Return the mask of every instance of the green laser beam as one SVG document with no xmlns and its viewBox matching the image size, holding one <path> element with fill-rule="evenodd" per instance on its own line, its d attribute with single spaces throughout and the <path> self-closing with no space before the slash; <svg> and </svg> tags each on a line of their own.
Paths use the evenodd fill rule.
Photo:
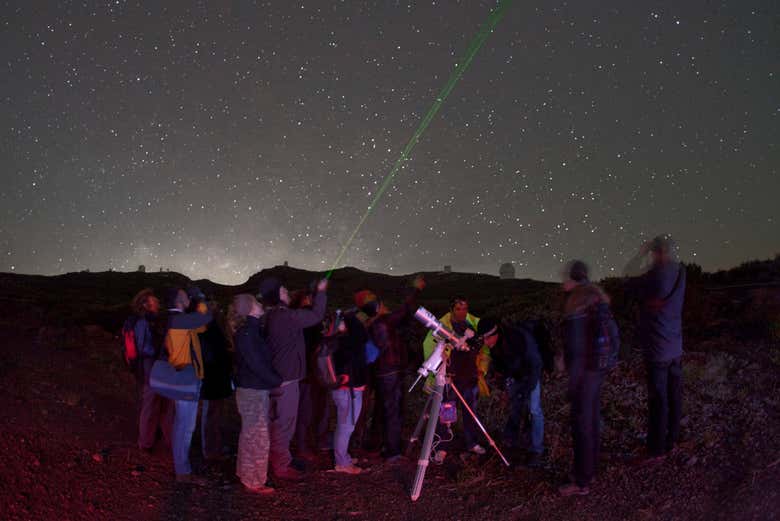
<svg viewBox="0 0 780 521">
<path fill-rule="evenodd" d="M 459 62 L 447 82 L 438 94 L 436 99 L 411 137 L 390 172 L 386 176 L 359 221 L 357 225 L 341 249 L 339 254 L 325 277 L 330 278 L 334 269 L 338 266 L 347 250 L 379 200 L 391 183 L 403 164 L 407 161 L 411 152 L 438 112 L 440 108 L 458 81 L 472 62 L 476 54 L 502 18 L 513 0 L 501 0 L 498 6 L 491 13 L 469 45 L 463 60 Z"/>
</svg>

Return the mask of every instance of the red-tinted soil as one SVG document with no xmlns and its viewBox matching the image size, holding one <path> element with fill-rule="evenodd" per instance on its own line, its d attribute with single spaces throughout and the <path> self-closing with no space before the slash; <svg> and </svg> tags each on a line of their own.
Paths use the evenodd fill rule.
<svg viewBox="0 0 780 521">
<path fill-rule="evenodd" d="M 37 329 L 8 323 L 0 328 L 0 409 L 3 418 L 0 439 L 0 518 L 9 520 L 48 519 L 406 519 L 777 519 L 780 505 L 780 397 L 776 347 L 705 344 L 691 347 L 685 363 L 685 413 L 681 448 L 664 462 L 649 466 L 636 465 L 644 422 L 644 389 L 641 365 L 624 364 L 608 378 L 603 396 L 605 426 L 601 472 L 588 497 L 561 498 L 556 491 L 571 463 L 563 378 L 546 380 L 543 390 L 549 456 L 544 469 L 505 468 L 495 455 L 452 457 L 442 466 L 430 466 L 419 501 L 408 499 L 415 463 L 385 466 L 378 457 L 357 452 L 368 471 L 358 477 L 329 473 L 330 456 L 324 453 L 311 466 L 304 483 L 280 485 L 274 496 L 260 497 L 244 491 L 233 475 L 234 460 L 201 468 L 209 484 L 203 487 L 174 483 L 170 454 L 163 449 L 149 455 L 135 447 L 134 381 L 119 361 L 116 341 L 97 327 L 89 329 L 82 344 L 63 349 L 36 340 Z M 491 430 L 500 429 L 502 403 L 495 397 L 480 404 L 480 412 Z M 406 405 L 407 423 L 414 423 L 422 402 L 417 390 Z M 238 419 L 234 411 L 225 426 L 227 442 L 235 444 Z M 193 447 L 193 463 L 201 467 L 196 440 Z"/>
</svg>

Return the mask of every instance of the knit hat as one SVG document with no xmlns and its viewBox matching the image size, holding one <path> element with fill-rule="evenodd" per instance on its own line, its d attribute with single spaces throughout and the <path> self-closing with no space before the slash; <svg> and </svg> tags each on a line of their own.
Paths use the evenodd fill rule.
<svg viewBox="0 0 780 521">
<path fill-rule="evenodd" d="M 498 332 L 498 322 L 491 318 L 488 317 L 480 319 L 480 320 L 477 326 L 477 337 L 490 336 Z"/>
<path fill-rule="evenodd" d="M 379 300 L 377 296 L 369 290 L 362 290 L 354 294 L 354 300 L 357 308 L 364 312 L 364 313 L 370 317 L 374 317 L 379 311 Z"/>
<path fill-rule="evenodd" d="M 355 307 L 362 308 L 366 305 L 372 302 L 376 302 L 378 299 L 374 293 L 369 290 L 361 290 L 354 294 Z"/>
<path fill-rule="evenodd" d="M 259 296 L 266 305 L 275 305 L 279 303 L 279 290 L 283 285 L 281 281 L 274 277 L 268 277 L 261 281 L 259 289 Z"/>
</svg>

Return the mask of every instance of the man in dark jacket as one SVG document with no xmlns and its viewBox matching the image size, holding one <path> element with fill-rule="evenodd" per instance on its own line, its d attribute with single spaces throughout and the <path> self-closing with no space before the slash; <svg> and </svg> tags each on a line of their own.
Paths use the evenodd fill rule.
<svg viewBox="0 0 780 521">
<path fill-rule="evenodd" d="M 318 283 L 314 297 L 312 309 L 289 309 L 289 292 L 278 279 L 272 277 L 261 281 L 260 292 L 265 306 L 270 309 L 265 316 L 267 340 L 271 353 L 273 367 L 282 379 L 282 384 L 271 391 L 270 426 L 270 462 L 273 473 L 280 479 L 298 479 L 302 477 L 301 472 L 291 466 L 290 442 L 295 431 L 299 397 L 298 381 L 306 377 L 306 348 L 303 330 L 323 321 L 326 305 L 327 278 Z"/>
<path fill-rule="evenodd" d="M 672 450 L 678 438 L 682 404 L 682 317 L 686 280 L 686 269 L 677 259 L 677 247 L 669 236 L 658 236 L 641 247 L 639 253 L 628 264 L 624 273 L 630 276 L 641 272 L 643 262 L 650 256 L 649 269 L 643 274 L 630 278 L 626 283 L 626 290 L 638 300 L 640 305 L 639 337 L 644 354 L 647 371 L 648 393 L 648 426 L 647 443 L 648 457 L 653 460 L 664 456 Z"/>
<path fill-rule="evenodd" d="M 530 444 L 528 448 L 527 466 L 540 466 L 543 452 L 544 418 L 541 403 L 541 381 L 542 361 L 538 346 L 531 332 L 532 324 L 522 322 L 502 327 L 495 319 L 483 318 L 478 325 L 477 336 L 490 349 L 493 369 L 506 378 L 506 386 L 510 407 L 509 415 L 504 431 L 505 442 L 511 447 L 517 447 L 521 427 L 529 414 L 531 419 Z"/>
<path fill-rule="evenodd" d="M 566 296 L 563 312 L 563 330 L 564 352 L 568 377 L 568 398 L 570 402 L 570 417 L 574 457 L 571 481 L 561 486 L 558 491 L 564 496 L 589 494 L 591 482 L 597 471 L 600 449 L 600 393 L 605 371 L 600 369 L 594 347 L 596 343 L 593 322 L 594 313 L 598 308 L 609 304 L 609 298 L 598 286 L 590 282 L 587 267 L 582 261 L 573 261 L 565 272 L 562 286 Z"/>
<path fill-rule="evenodd" d="M 369 334 L 380 353 L 376 362 L 376 379 L 382 406 L 382 414 L 384 421 L 383 443 L 385 460 L 389 463 L 397 462 L 401 456 L 401 428 L 402 424 L 401 407 L 402 399 L 401 380 L 408 361 L 407 346 L 400 336 L 399 329 L 403 323 L 410 320 L 416 309 L 416 299 L 418 294 L 425 286 L 424 277 L 418 276 L 413 281 L 412 288 L 401 307 L 391 313 L 382 301 L 378 300 L 372 292 L 360 292 L 359 308 L 369 317 Z"/>
</svg>

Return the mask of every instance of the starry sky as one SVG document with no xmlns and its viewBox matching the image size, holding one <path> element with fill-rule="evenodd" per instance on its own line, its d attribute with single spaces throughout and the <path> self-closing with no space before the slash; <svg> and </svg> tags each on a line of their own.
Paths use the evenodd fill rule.
<svg viewBox="0 0 780 521">
<path fill-rule="evenodd" d="M 0 5 L 0 271 L 51 274 L 82 270 L 170 269 L 224 283 L 239 284 L 256 271 L 282 263 L 313 270 L 329 269 L 374 195 L 496 3 L 474 0 L 403 1 L 268 1 L 80 2 L 2 1 Z M 575 256 L 590 263 L 597 277 L 618 274 L 644 239 L 670 232 L 678 241 L 683 259 L 713 270 L 780 253 L 776 203 L 780 192 L 780 8 L 776 1 L 515 1 L 505 13 L 347 250 L 341 264 L 395 275 L 440 268 L 497 274 L 500 263 L 513 262 L 518 276 L 557 281 L 562 264 Z"/>
</svg>

